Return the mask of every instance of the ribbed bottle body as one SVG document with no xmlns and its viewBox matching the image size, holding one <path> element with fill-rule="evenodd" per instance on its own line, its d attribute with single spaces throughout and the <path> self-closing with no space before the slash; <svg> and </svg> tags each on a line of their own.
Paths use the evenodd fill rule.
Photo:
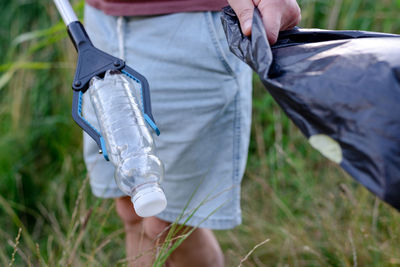
<svg viewBox="0 0 400 267">
<path fill-rule="evenodd" d="M 139 102 L 133 83 L 121 73 L 113 73 L 107 72 L 104 79 L 93 78 L 88 92 L 98 120 L 101 133 L 105 141 L 109 159 L 115 167 L 115 179 L 118 186 L 124 193 L 132 197 L 132 200 L 140 198 L 140 191 L 149 193 L 151 187 L 156 191 L 162 190 L 159 186 L 164 174 L 163 164 L 156 155 L 155 150 L 154 142 L 143 116 Z"/>
</svg>

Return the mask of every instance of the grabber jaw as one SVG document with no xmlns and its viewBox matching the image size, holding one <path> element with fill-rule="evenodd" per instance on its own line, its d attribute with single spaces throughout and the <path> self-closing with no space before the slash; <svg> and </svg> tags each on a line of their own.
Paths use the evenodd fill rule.
<svg viewBox="0 0 400 267">
<path fill-rule="evenodd" d="M 77 67 L 72 87 L 74 91 L 73 93 L 72 116 L 76 123 L 87 133 L 94 139 L 105 159 L 109 160 L 105 142 L 100 132 L 91 125 L 82 115 L 82 95 L 88 90 L 90 81 L 94 77 L 98 77 L 103 78 L 107 70 L 119 71 L 136 82 L 140 84 L 141 107 L 144 118 L 150 127 L 151 127 L 158 136 L 160 132 L 154 121 L 151 110 L 151 103 L 149 87 L 146 78 L 131 68 L 125 65 L 124 61 L 108 54 L 94 47 L 89 38 L 82 24 L 78 21 L 72 21 L 68 26 L 68 32 L 78 53 Z"/>
<path fill-rule="evenodd" d="M 99 148 L 99 153 L 103 154 L 104 158 L 108 161 L 109 161 L 108 155 L 105 143 L 105 141 L 100 132 L 94 127 L 85 119 L 83 118 L 82 113 L 82 98 L 83 92 L 74 90 L 73 92 L 72 111 L 72 116 L 75 122 L 96 142 Z"/>
<path fill-rule="evenodd" d="M 96 76 L 102 78 L 107 70 L 120 70 L 125 67 L 125 62 L 118 58 L 112 56 L 94 47 L 89 38 L 83 26 L 78 20 L 68 25 L 68 33 L 78 53 L 78 58 L 72 89 L 85 92 L 89 86 L 89 83 L 92 78 Z"/>
</svg>

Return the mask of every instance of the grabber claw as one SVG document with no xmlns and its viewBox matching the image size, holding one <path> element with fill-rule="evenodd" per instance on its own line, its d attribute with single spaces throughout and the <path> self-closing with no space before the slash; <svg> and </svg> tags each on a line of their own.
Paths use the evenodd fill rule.
<svg viewBox="0 0 400 267">
<path fill-rule="evenodd" d="M 123 60 L 108 54 L 94 47 L 82 24 L 78 20 L 70 4 L 67 0 L 54 0 L 58 10 L 67 26 L 68 33 L 78 53 L 78 57 L 76 70 L 72 87 L 74 91 L 73 93 L 72 116 L 76 123 L 95 140 L 101 152 L 107 161 L 109 160 L 104 140 L 100 132 L 91 125 L 88 121 L 83 118 L 81 110 L 82 102 L 82 95 L 88 90 L 90 80 L 94 77 L 98 77 L 103 78 L 106 72 L 109 70 L 119 71 L 140 84 L 141 105 L 144 119 L 157 135 L 161 133 L 156 125 L 151 110 L 151 103 L 149 87 L 148 83 L 145 77 L 131 68 L 127 66 Z"/>
</svg>

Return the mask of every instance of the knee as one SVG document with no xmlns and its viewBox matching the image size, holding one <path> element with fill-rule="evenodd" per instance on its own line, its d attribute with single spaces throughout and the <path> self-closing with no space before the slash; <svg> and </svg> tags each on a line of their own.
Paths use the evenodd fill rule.
<svg viewBox="0 0 400 267">
<path fill-rule="evenodd" d="M 137 229 L 136 226 L 143 222 L 143 229 L 146 236 L 151 239 L 163 238 L 166 235 L 168 226 L 170 225 L 170 223 L 162 220 L 155 217 L 141 218 L 143 217 L 138 216 L 134 210 L 133 205 L 129 197 L 124 197 L 116 199 L 116 209 L 117 213 L 123 222 L 126 229 Z"/>
<path fill-rule="evenodd" d="M 133 205 L 129 197 L 123 197 L 116 199 L 116 209 L 117 213 L 123 222 L 125 226 L 125 228 L 130 228 L 128 227 L 133 226 L 141 222 L 142 222 L 143 218 L 137 215 L 135 211 L 134 210 Z"/>
<path fill-rule="evenodd" d="M 168 228 L 170 224 L 171 223 L 162 220 L 155 217 L 144 218 L 144 231 L 147 237 L 148 237 L 152 240 L 159 239 L 157 238 L 163 239 L 166 235 L 168 232 Z"/>
</svg>

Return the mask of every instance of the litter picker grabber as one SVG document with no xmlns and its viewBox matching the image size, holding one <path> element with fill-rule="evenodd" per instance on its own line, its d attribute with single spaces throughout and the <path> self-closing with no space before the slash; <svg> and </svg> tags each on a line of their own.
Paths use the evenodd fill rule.
<svg viewBox="0 0 400 267">
<path fill-rule="evenodd" d="M 99 152 L 103 154 L 104 158 L 108 161 L 108 155 L 104 140 L 101 133 L 91 125 L 88 121 L 83 118 L 81 109 L 82 103 L 82 95 L 88 90 L 90 80 L 94 77 L 98 77 L 103 78 L 107 70 L 115 71 L 119 71 L 140 85 L 141 105 L 144 118 L 150 127 L 159 135 L 160 132 L 154 121 L 151 111 L 151 104 L 149 86 L 146 78 L 131 68 L 127 66 L 123 60 L 110 55 L 94 47 L 87 34 L 83 26 L 79 21 L 68 0 L 53 0 L 67 27 L 69 35 L 78 53 L 78 57 L 75 75 L 72 85 L 73 92 L 72 117 L 79 126 L 95 140 L 99 148 Z"/>
</svg>

